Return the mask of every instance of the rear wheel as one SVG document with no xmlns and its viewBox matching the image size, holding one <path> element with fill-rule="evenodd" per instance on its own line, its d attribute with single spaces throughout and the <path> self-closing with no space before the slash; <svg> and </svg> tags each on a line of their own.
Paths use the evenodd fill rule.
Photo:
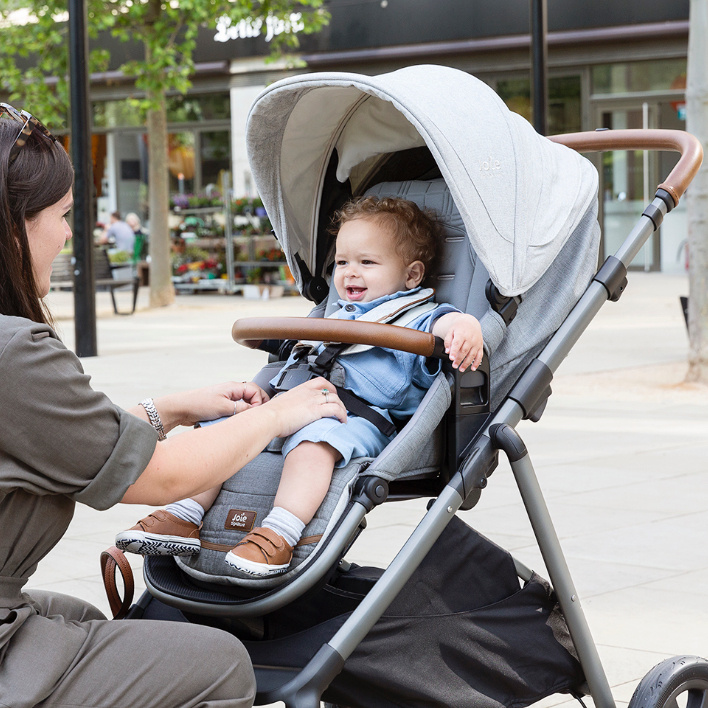
<svg viewBox="0 0 708 708">
<path fill-rule="evenodd" d="M 629 708 L 706 708 L 708 704 L 708 661 L 697 656 L 680 656 L 663 661 L 652 669 L 642 680 L 637 687 L 629 704 Z"/>
</svg>

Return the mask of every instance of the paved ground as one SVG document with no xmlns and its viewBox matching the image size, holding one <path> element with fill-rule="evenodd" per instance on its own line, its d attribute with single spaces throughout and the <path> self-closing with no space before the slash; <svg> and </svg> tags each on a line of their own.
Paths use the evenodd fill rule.
<svg viewBox="0 0 708 708">
<path fill-rule="evenodd" d="M 688 290 L 683 276 L 637 273 L 621 301 L 604 308 L 558 372 L 547 411 L 539 424 L 522 423 L 519 429 L 528 446 L 618 704 L 627 703 L 639 679 L 657 662 L 674 654 L 708 654 L 708 389 L 684 383 L 687 338 L 677 298 Z M 297 296 L 267 301 L 248 301 L 238 296 L 180 296 L 176 305 L 158 310 L 145 309 L 146 292 L 141 292 L 138 313 L 128 317 L 113 316 L 107 294 L 99 293 L 99 356 L 82 361 L 94 384 L 121 405 L 131 406 L 141 398 L 230 378 L 241 380 L 252 376 L 266 356 L 240 348 L 230 338 L 232 320 L 247 315 L 304 315 L 309 305 Z M 31 584 L 76 594 L 108 611 L 99 578 L 98 553 L 112 543 L 114 533 L 141 517 L 146 508 L 122 507 L 105 512 L 79 509 L 66 537 L 42 563 Z M 508 465 L 500 465 L 476 509 L 463 513 L 463 518 L 545 576 L 545 571 Z M 369 528 L 349 555 L 352 561 L 385 564 L 420 518 L 423 502 L 387 505 L 371 514 Z M 49 296 L 66 343 L 73 346 L 72 296 L 60 293 Z M 542 705 L 562 704 L 562 698 L 553 698 Z"/>
</svg>

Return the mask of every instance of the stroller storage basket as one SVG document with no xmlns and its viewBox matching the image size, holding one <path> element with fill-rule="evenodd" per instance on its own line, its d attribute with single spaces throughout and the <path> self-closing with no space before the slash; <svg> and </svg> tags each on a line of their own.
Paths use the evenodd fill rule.
<svg viewBox="0 0 708 708">
<path fill-rule="evenodd" d="M 556 692 L 580 692 L 583 676 L 564 621 L 548 583 L 535 575 L 521 587 L 510 555 L 455 517 L 389 608 L 344 665 L 344 669 L 325 692 L 322 699 L 354 708 L 422 707 L 490 708 L 526 706 Z M 242 638 L 255 665 L 261 690 L 266 690 L 285 667 L 304 666 L 324 643 L 336 632 L 381 573 L 379 569 L 354 567 L 335 578 L 317 595 L 277 611 L 263 624 L 264 640 Z M 277 699 L 277 692 L 259 697 L 264 702 Z"/>
</svg>

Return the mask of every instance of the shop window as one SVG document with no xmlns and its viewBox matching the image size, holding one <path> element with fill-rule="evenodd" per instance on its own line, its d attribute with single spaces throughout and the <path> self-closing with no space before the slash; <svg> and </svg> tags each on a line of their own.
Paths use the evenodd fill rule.
<svg viewBox="0 0 708 708">
<path fill-rule="evenodd" d="M 173 123 L 184 123 L 199 122 L 207 120 L 230 120 L 230 99 L 228 91 L 219 93 L 196 94 L 168 96 L 166 100 L 167 121 Z M 144 126 L 145 120 L 140 111 L 126 99 L 99 101 L 93 103 L 93 126 L 98 128 L 137 127 Z"/>
<path fill-rule="evenodd" d="M 167 117 L 168 122 L 177 123 L 194 122 L 208 120 L 230 120 L 230 97 L 228 92 L 210 94 L 197 94 L 168 96 L 166 105 Z"/>
<path fill-rule="evenodd" d="M 170 192 L 180 194 L 191 193 L 195 192 L 195 136 L 193 132 L 186 131 L 178 133 L 169 133 L 168 138 L 168 154 L 169 186 Z"/>
<path fill-rule="evenodd" d="M 592 94 L 618 94 L 622 93 L 680 89 L 685 87 L 686 65 L 686 58 L 600 65 L 592 68 Z"/>
<path fill-rule="evenodd" d="M 202 132 L 199 134 L 200 144 L 201 168 L 201 181 L 203 186 L 210 184 L 216 185 L 217 189 L 221 190 L 223 171 L 230 171 L 230 131 L 219 131 Z"/>
<path fill-rule="evenodd" d="M 144 125 L 144 119 L 141 115 L 139 110 L 132 106 L 128 100 L 121 100 L 94 102 L 92 105 L 93 111 L 93 127 L 98 128 L 129 127 L 140 127 Z"/>
<path fill-rule="evenodd" d="M 550 77 L 548 83 L 548 109 L 547 114 L 548 134 L 556 134 L 581 131 L 581 86 L 580 77 L 576 75 L 564 77 Z M 532 122 L 531 84 L 529 78 L 517 78 L 497 81 L 496 91 L 510 109 Z"/>
</svg>

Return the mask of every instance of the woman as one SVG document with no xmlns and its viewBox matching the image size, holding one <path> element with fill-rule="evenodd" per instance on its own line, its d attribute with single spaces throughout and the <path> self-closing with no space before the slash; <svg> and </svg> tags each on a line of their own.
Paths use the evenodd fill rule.
<svg viewBox="0 0 708 708">
<path fill-rule="evenodd" d="M 132 230 L 135 236 L 134 247 L 132 257 L 133 265 L 137 266 L 139 262 L 145 259 L 148 254 L 148 249 L 147 236 L 142 227 L 140 218 L 135 212 L 130 212 L 125 216 L 125 221 Z"/>
<path fill-rule="evenodd" d="M 39 562 L 65 533 L 77 501 L 103 510 L 119 502 L 158 505 L 193 495 L 219 484 L 258 454 L 273 437 L 288 435 L 309 422 L 331 415 L 345 421 L 346 412 L 336 395 L 321 396 L 324 379 L 312 381 L 270 401 L 255 384 L 229 383 L 146 401 L 125 412 L 90 387 L 79 361 L 57 338 L 42 298 L 49 292 L 51 264 L 72 234 L 66 219 L 72 205 L 73 170 L 66 152 L 38 120 L 5 104 L 0 107 L 0 451 L 0 705 L 22 706 L 239 707 L 252 705 L 255 688 L 250 660 L 239 640 L 220 630 L 183 623 L 139 621 L 109 622 L 94 606 L 64 595 L 22 590 Z M 177 426 L 232 415 L 220 425 L 188 430 L 163 442 L 164 433 Z"/>
</svg>

